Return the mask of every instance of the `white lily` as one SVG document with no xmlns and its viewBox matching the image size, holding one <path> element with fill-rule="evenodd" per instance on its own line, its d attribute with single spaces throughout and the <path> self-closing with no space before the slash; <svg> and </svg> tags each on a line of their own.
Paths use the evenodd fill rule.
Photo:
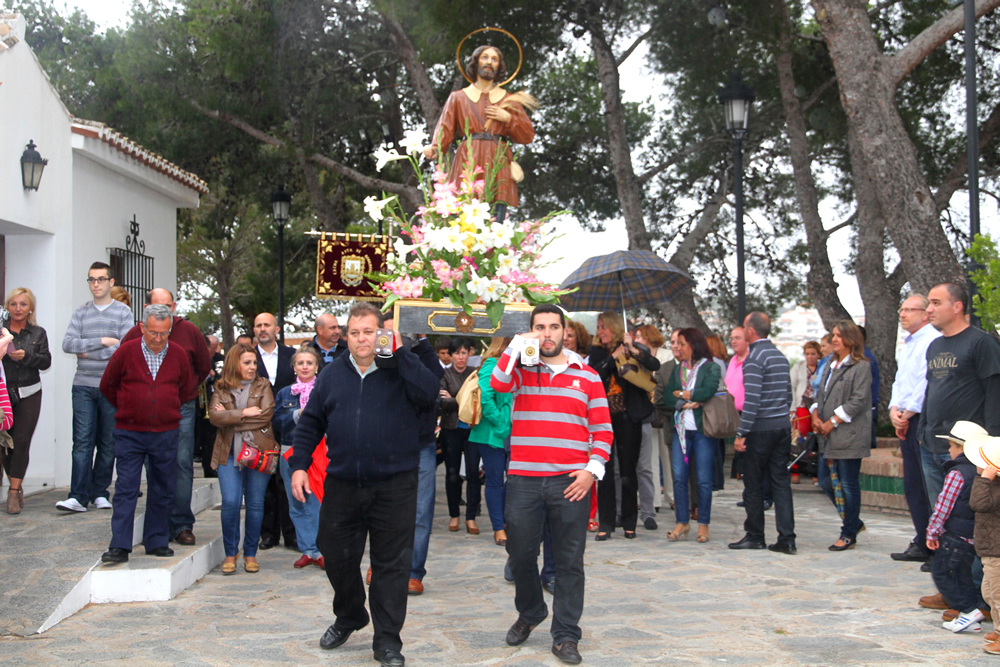
<svg viewBox="0 0 1000 667">
<path fill-rule="evenodd" d="M 374 196 L 369 196 L 364 199 L 364 210 L 372 219 L 372 220 L 377 222 L 384 219 L 383 209 L 388 203 L 395 199 L 395 197 L 390 197 L 383 200 L 376 200 Z"/>
<path fill-rule="evenodd" d="M 468 291 L 474 294 L 478 297 L 483 298 L 486 291 L 489 289 L 491 280 L 478 276 L 473 271 L 470 275 L 470 280 L 467 282 L 466 287 Z"/>
<path fill-rule="evenodd" d="M 498 256 L 498 262 L 497 269 L 499 275 L 506 275 L 515 270 L 518 269 L 518 261 L 516 257 L 507 253 L 505 253 Z"/>
<path fill-rule="evenodd" d="M 376 160 L 376 167 L 377 171 L 381 171 L 387 162 L 406 159 L 406 155 L 402 155 L 394 148 L 386 150 L 384 146 L 380 146 L 373 154 L 373 156 Z"/>
<path fill-rule="evenodd" d="M 499 248 L 508 247 L 512 242 L 514 233 L 513 229 L 503 224 L 497 223 L 492 223 L 490 228 L 494 238 L 494 247 Z"/>
<path fill-rule="evenodd" d="M 427 139 L 427 134 L 422 130 L 409 130 L 405 132 L 404 138 L 398 143 L 405 149 L 408 154 L 420 154 L 422 151 Z"/>
<path fill-rule="evenodd" d="M 465 204 L 462 208 L 468 222 L 476 225 L 477 227 L 482 228 L 489 220 L 491 216 L 490 207 L 488 203 L 473 199 L 469 204 Z"/>
<path fill-rule="evenodd" d="M 502 282 L 496 279 L 487 281 L 487 283 L 479 293 L 479 296 L 487 302 L 500 300 L 502 296 L 502 292 L 505 286 Z"/>
</svg>

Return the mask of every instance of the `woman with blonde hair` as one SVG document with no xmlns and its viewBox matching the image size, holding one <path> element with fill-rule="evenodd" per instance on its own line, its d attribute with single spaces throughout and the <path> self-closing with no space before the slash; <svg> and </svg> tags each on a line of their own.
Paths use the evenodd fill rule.
<svg viewBox="0 0 1000 667">
<path fill-rule="evenodd" d="M 842 551 L 855 548 L 857 535 L 864 525 L 860 519 L 861 493 L 859 479 L 862 459 L 870 456 L 871 440 L 871 367 L 864 354 L 864 339 L 859 327 L 852 320 L 840 320 L 832 329 L 833 356 L 825 368 L 814 403 L 810 408 L 813 430 L 820 440 L 819 483 L 834 504 L 842 497 L 842 525 L 839 539 L 828 548 L 832 551 Z"/>
<path fill-rule="evenodd" d="M 507 454 L 506 445 L 511 432 L 513 395 L 509 393 L 497 392 L 491 386 L 490 379 L 499 358 L 513 338 L 493 338 L 484 354 L 477 378 L 480 389 L 482 414 L 480 422 L 471 428 L 469 442 L 476 443 L 485 473 L 485 499 L 496 545 L 506 546 L 505 519 L 505 475 L 507 467 Z"/>
<path fill-rule="evenodd" d="M 13 442 L 12 449 L 6 450 L 0 447 L 3 469 L 10 482 L 6 509 L 9 514 L 19 514 L 23 508 L 23 496 L 22 483 L 28 466 L 31 441 L 39 417 L 42 397 L 40 373 L 51 366 L 51 357 L 45 330 L 37 325 L 35 296 L 29 288 L 17 287 L 10 292 L 4 304 L 10 315 L 9 331 L 12 339 L 2 360 L 7 387 L 5 393 L 12 404 L 10 417 L 14 420 L 8 432 Z"/>
<path fill-rule="evenodd" d="M 257 376 L 257 358 L 254 348 L 244 344 L 236 344 L 227 353 L 220 378 L 216 380 L 209 415 L 210 422 L 218 429 L 212 457 L 212 467 L 217 470 L 222 498 L 221 517 L 225 558 L 222 567 L 222 574 L 234 574 L 239 549 L 241 504 L 246 504 L 246 515 L 244 525 L 244 570 L 250 574 L 260 571 L 256 557 L 264 511 L 264 497 L 271 475 L 242 466 L 237 459 L 244 444 L 254 447 L 264 455 L 280 455 L 279 446 L 272 435 L 271 420 L 275 405 L 270 383 L 267 378 Z"/>
<path fill-rule="evenodd" d="M 125 288 L 115 285 L 117 286 L 112 287 L 110 293 L 111 298 L 124 304 L 131 309 L 132 303 L 131 296 Z"/>
<path fill-rule="evenodd" d="M 640 348 L 633 345 L 631 336 L 627 333 L 621 315 L 612 311 L 605 311 L 598 316 L 597 333 L 599 343 L 590 348 L 590 365 L 601 376 L 607 394 L 621 483 L 621 516 L 624 535 L 628 540 L 636 537 L 635 529 L 638 519 L 638 482 L 637 471 L 642 435 L 642 423 L 653 414 L 654 408 L 648 391 L 628 381 L 620 374 L 617 361 L 620 356 L 630 360 L 652 373 L 660 368 L 660 361 L 648 352 L 648 348 Z M 598 542 L 608 539 L 614 530 L 616 521 L 616 501 L 615 478 L 614 474 L 606 474 L 599 483 L 598 498 L 600 529 L 595 538 Z"/>
<path fill-rule="evenodd" d="M 588 363 L 588 353 L 590 349 L 593 338 L 582 323 L 566 318 L 566 326 L 564 335 L 563 346 L 566 349 L 578 353 L 584 359 L 584 363 Z"/>
</svg>

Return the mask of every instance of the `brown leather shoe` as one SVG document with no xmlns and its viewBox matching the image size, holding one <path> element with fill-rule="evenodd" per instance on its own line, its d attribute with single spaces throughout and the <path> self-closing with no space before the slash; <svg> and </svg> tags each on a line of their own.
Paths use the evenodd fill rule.
<svg viewBox="0 0 1000 667">
<path fill-rule="evenodd" d="M 191 529 L 185 529 L 180 532 L 175 538 L 175 542 L 182 545 L 188 545 L 188 546 L 196 544 L 196 538 Z"/>
<path fill-rule="evenodd" d="M 419 595 L 424 592 L 424 588 L 421 581 L 416 579 L 409 579 L 408 586 L 408 595 Z"/>
<path fill-rule="evenodd" d="M 1000 641 L 994 641 L 994 642 L 984 645 L 983 649 L 986 653 L 994 655 L 1000 655 Z"/>
<path fill-rule="evenodd" d="M 9 489 L 6 504 L 6 510 L 8 514 L 15 515 L 21 513 L 22 506 L 19 502 L 19 490 L 15 489 Z"/>
<path fill-rule="evenodd" d="M 919 606 L 930 609 L 939 609 L 944 610 L 949 609 L 949 605 L 944 600 L 942 595 L 939 593 L 929 596 L 921 597 L 918 602 Z"/>
<path fill-rule="evenodd" d="M 983 636 L 983 641 L 987 643 L 991 643 L 1000 640 L 1000 634 L 996 630 L 991 632 L 987 633 Z"/>
<path fill-rule="evenodd" d="M 520 616 L 510 628 L 506 636 L 506 643 L 511 646 L 516 646 L 524 643 L 528 639 L 533 629 L 539 624 L 528 624 Z"/>
<path fill-rule="evenodd" d="M 552 649 L 552 653 L 563 662 L 569 664 L 581 664 L 582 658 L 578 650 L 576 642 L 568 641 L 564 641 L 558 644 L 553 644 Z"/>
<path fill-rule="evenodd" d="M 371 584 L 372 573 L 372 569 L 373 568 L 369 567 L 366 575 L 365 582 L 365 583 L 369 585 Z"/>
</svg>

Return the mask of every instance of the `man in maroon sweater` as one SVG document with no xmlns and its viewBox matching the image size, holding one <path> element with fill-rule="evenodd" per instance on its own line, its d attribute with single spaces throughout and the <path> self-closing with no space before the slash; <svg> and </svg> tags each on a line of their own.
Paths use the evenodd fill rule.
<svg viewBox="0 0 1000 667">
<path fill-rule="evenodd" d="M 188 383 L 181 388 L 181 409 L 180 432 L 178 441 L 177 476 L 174 505 L 170 518 L 169 532 L 170 538 L 184 545 L 194 545 L 196 540 L 192 530 L 195 520 L 191 507 L 195 434 L 194 429 L 199 385 L 206 379 L 211 371 L 211 354 L 200 330 L 192 322 L 173 315 L 169 341 L 184 352 L 192 373 Z M 176 307 L 172 293 L 164 288 L 155 288 L 148 293 L 147 303 L 166 305 L 173 314 Z M 140 325 L 136 325 L 122 339 L 123 343 L 141 337 Z"/>
<path fill-rule="evenodd" d="M 183 390 L 191 383 L 192 370 L 182 347 L 170 343 L 172 315 L 168 306 L 157 304 L 144 308 L 141 339 L 123 342 L 111 357 L 101 380 L 100 391 L 116 409 L 115 442 L 115 461 L 118 474 L 112 520 L 112 539 L 108 551 L 101 556 L 104 563 L 126 562 L 132 549 L 134 516 L 144 462 L 148 456 L 146 509 L 142 540 L 148 555 L 171 557 L 174 551 L 168 547 L 170 514 L 174 505 L 178 441 Z"/>
</svg>

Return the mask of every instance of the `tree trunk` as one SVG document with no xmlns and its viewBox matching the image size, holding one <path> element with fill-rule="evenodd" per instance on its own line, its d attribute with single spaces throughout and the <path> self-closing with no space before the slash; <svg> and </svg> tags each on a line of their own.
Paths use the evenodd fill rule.
<svg viewBox="0 0 1000 667">
<path fill-rule="evenodd" d="M 307 191 L 309 192 L 312 205 L 312 210 L 324 231 L 335 232 L 345 232 L 346 228 L 341 217 L 337 213 L 334 203 L 327 195 L 321 183 L 314 164 L 303 156 L 302 151 L 297 151 L 299 165 L 303 172 Z"/>
<path fill-rule="evenodd" d="M 393 16 L 382 14 L 397 52 L 408 74 L 410 82 L 413 87 L 424 116 L 428 136 L 432 135 L 441 111 L 441 106 L 435 97 L 433 84 L 430 79 L 425 68 L 420 61 L 416 50 L 399 21 Z"/>
<path fill-rule="evenodd" d="M 906 131 L 895 104 L 896 79 L 893 62 L 881 52 L 863 3 L 853 0 L 811 0 L 832 58 L 849 127 L 856 133 L 857 151 L 853 158 L 862 162 L 882 211 L 891 212 L 887 219 L 890 235 L 900 254 L 907 278 L 915 289 L 926 292 L 936 283 L 955 280 L 964 281 L 964 272 L 953 252 L 939 221 L 937 207 L 919 164 L 915 148 Z"/>
<path fill-rule="evenodd" d="M 224 272 L 220 272 L 217 276 L 216 285 L 216 290 L 218 297 L 218 304 L 223 348 L 227 350 L 235 343 L 233 317 L 230 298 L 231 292 L 231 286 L 229 280 L 230 276 Z"/>
<path fill-rule="evenodd" d="M 591 34 L 591 44 L 597 63 L 604 103 L 608 141 L 613 162 L 619 200 L 629 239 L 629 250 L 651 250 L 650 239 L 644 223 L 641 188 L 635 176 L 630 149 L 626 134 L 625 112 L 621 102 L 619 73 L 614 55 L 598 22 L 595 18 L 587 26 Z"/>
<path fill-rule="evenodd" d="M 808 292 L 828 331 L 837 320 L 851 317 L 837 295 L 838 284 L 835 279 L 827 248 L 827 238 L 818 206 L 818 195 L 814 177 L 811 171 L 811 160 L 804 115 L 795 91 L 796 86 L 793 69 L 791 24 L 786 0 L 772 0 L 778 12 L 781 29 L 780 48 L 776 58 L 776 63 L 789 143 L 789 152 L 793 168 L 795 190 L 806 234 L 809 266 L 807 277 Z"/>
<path fill-rule="evenodd" d="M 863 160 L 853 160 L 857 142 L 856 134 L 849 130 L 849 144 L 852 154 L 851 166 L 857 205 L 858 251 L 855 270 L 866 316 L 867 345 L 880 365 L 880 386 L 879 419 L 888 422 L 888 404 L 896 370 L 895 352 L 898 326 L 897 310 L 900 304 L 898 289 L 891 285 L 885 270 L 885 260 L 884 256 L 886 220 L 871 180 L 865 170 Z"/>
</svg>

